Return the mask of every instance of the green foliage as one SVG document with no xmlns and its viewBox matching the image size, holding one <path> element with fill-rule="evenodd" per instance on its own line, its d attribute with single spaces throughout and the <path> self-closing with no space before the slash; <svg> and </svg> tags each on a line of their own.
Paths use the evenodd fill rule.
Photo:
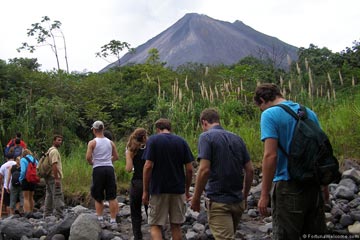
<svg viewBox="0 0 360 240">
<path fill-rule="evenodd" d="M 64 135 L 64 143 L 61 149 L 64 160 L 65 188 L 67 192 L 88 192 L 91 179 L 91 168 L 85 161 L 86 143 L 93 138 L 90 127 L 94 120 L 104 120 L 105 127 L 113 133 L 121 160 L 115 163 L 118 184 L 127 187 L 131 175 L 124 171 L 125 159 L 124 152 L 126 140 L 131 132 L 138 127 L 147 128 L 150 134 L 154 133 L 153 124 L 160 116 L 172 120 L 173 132 L 185 138 L 196 157 L 198 137 L 202 130 L 199 121 L 199 115 L 204 108 L 215 107 L 219 110 L 224 128 L 241 136 L 246 143 L 252 159 L 256 165 L 260 165 L 263 153 L 263 145 L 260 139 L 259 123 L 261 112 L 252 102 L 253 92 L 259 82 L 273 82 L 279 84 L 286 98 L 299 102 L 314 109 L 318 115 L 322 126 L 329 135 L 332 141 L 336 155 L 341 159 L 348 158 L 360 158 L 359 139 L 360 133 L 358 128 L 360 111 L 358 105 L 360 98 L 358 82 L 360 70 L 358 62 L 359 45 L 356 41 L 354 48 L 335 54 L 312 46 L 308 49 L 301 49 L 302 56 L 297 63 L 293 64 L 289 73 L 275 68 L 271 61 L 261 60 L 249 57 L 231 66 L 206 66 L 195 63 L 188 63 L 175 70 L 170 69 L 159 63 L 155 50 L 150 51 L 149 62 L 113 69 L 105 73 L 92 73 L 87 75 L 71 74 L 62 71 L 46 72 L 37 71 L 37 62 L 33 59 L 13 59 L 8 64 L 0 59 L 0 138 L 2 146 L 19 130 L 31 150 L 38 152 L 46 150 L 51 144 L 53 134 L 58 133 Z"/>
<path fill-rule="evenodd" d="M 102 46 L 100 52 L 95 53 L 96 57 L 100 57 L 105 59 L 109 56 L 114 56 L 117 58 L 118 66 L 120 66 L 120 54 L 124 49 L 128 49 L 130 53 L 136 51 L 132 48 L 130 48 L 130 44 L 126 42 L 122 42 L 117 40 L 111 40 L 110 42 Z"/>
</svg>

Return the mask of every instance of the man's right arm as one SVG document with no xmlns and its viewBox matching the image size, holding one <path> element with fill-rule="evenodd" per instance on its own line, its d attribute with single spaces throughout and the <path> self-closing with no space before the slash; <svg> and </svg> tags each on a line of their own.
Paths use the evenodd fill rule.
<svg viewBox="0 0 360 240">
<path fill-rule="evenodd" d="M 198 212 L 200 211 L 200 200 L 202 193 L 204 190 L 209 177 L 210 173 L 211 162 L 209 160 L 205 159 L 201 159 L 200 161 L 200 165 L 198 171 L 195 185 L 195 189 L 194 194 L 192 198 L 191 205 L 191 209 Z"/>
<path fill-rule="evenodd" d="M 153 162 L 147 159 L 144 165 L 143 172 L 143 190 L 142 201 L 144 205 L 148 205 L 149 203 L 149 189 L 150 179 L 152 171 L 153 166 Z"/>
<path fill-rule="evenodd" d="M 246 200 L 251 187 L 253 179 L 254 171 L 253 166 L 251 161 L 249 161 L 245 164 L 244 168 L 245 172 L 244 182 L 243 191 L 243 195 L 245 202 Z"/>
<path fill-rule="evenodd" d="M 265 139 L 264 148 L 264 155 L 262 163 L 262 184 L 261 195 L 258 204 L 258 208 L 260 213 L 265 216 L 268 215 L 267 208 L 270 201 L 270 193 L 272 185 L 272 181 L 274 177 L 276 169 L 277 159 L 277 155 L 278 141 L 277 139 L 267 138 L 269 139 Z"/>
<path fill-rule="evenodd" d="M 93 150 L 95 147 L 96 142 L 94 140 L 90 140 L 92 141 L 89 141 L 86 154 L 86 159 L 90 165 L 94 165 L 93 164 L 92 156 Z"/>
</svg>

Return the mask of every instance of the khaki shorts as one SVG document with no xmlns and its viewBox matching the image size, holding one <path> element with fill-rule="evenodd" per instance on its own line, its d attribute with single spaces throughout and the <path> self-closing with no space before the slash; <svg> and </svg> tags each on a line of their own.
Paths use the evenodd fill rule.
<svg viewBox="0 0 360 240">
<path fill-rule="evenodd" d="M 173 224 L 181 224 L 185 222 L 186 203 L 184 194 L 158 194 L 156 195 L 151 195 L 149 203 L 149 209 L 148 224 L 153 225 L 161 225 L 159 226 L 165 225 L 168 221 Z"/>
<path fill-rule="evenodd" d="M 227 204 L 209 201 L 207 201 L 208 218 L 209 226 L 214 238 L 217 240 L 220 239 L 222 240 L 235 239 L 235 232 L 245 208 L 245 201 L 238 203 L 231 204 Z"/>
</svg>

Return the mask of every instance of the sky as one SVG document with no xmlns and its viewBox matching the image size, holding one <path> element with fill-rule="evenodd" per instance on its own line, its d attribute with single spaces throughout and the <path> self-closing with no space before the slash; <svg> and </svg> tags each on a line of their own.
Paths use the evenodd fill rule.
<svg viewBox="0 0 360 240">
<path fill-rule="evenodd" d="M 19 58 L 37 58 L 42 71 L 50 71 L 56 68 L 56 57 L 49 46 L 38 47 L 34 53 L 23 51 L 18 53 L 16 49 L 20 47 L 23 42 L 34 44 L 34 38 L 27 37 L 27 29 L 31 29 L 31 24 L 40 22 L 43 16 L 48 16 L 52 21 L 57 20 L 61 22 L 61 29 L 65 37 L 69 70 L 80 72 L 98 72 L 110 63 L 94 55 L 100 51 L 102 46 L 113 40 L 127 42 L 134 48 L 144 43 L 164 31 L 180 19 L 187 13 L 194 13 L 203 14 L 218 20 L 232 22 L 239 20 L 256 30 L 279 39 L 294 46 L 308 48 L 311 43 L 321 48 L 326 47 L 333 52 L 339 52 L 353 46 L 354 41 L 360 41 L 360 0 L 220 0 L 77 0 L 13 0 L 0 2 L 0 58 L 8 63 L 8 59 Z M 57 38 L 60 65 L 61 69 L 66 69 L 63 42 L 62 38 Z M 117 59 L 109 57 L 108 61 L 113 62 Z"/>
</svg>

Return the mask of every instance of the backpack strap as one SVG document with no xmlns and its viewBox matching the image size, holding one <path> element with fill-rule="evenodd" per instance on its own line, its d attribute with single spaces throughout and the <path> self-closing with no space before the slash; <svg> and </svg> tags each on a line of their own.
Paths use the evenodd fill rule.
<svg viewBox="0 0 360 240">
<path fill-rule="evenodd" d="M 28 163 L 34 164 L 34 162 L 33 162 L 26 156 L 23 157 L 28 161 Z"/>
<path fill-rule="evenodd" d="M 302 105 L 298 104 L 300 105 L 300 110 L 298 114 L 297 114 L 288 106 L 284 104 L 278 104 L 271 107 L 280 107 L 284 110 L 290 115 L 297 121 L 301 119 L 303 119 L 307 118 L 307 113 L 306 108 Z M 278 143 L 278 147 L 284 154 L 289 160 L 289 155 L 286 151 L 284 147 L 283 148 L 279 141 Z"/>
</svg>

